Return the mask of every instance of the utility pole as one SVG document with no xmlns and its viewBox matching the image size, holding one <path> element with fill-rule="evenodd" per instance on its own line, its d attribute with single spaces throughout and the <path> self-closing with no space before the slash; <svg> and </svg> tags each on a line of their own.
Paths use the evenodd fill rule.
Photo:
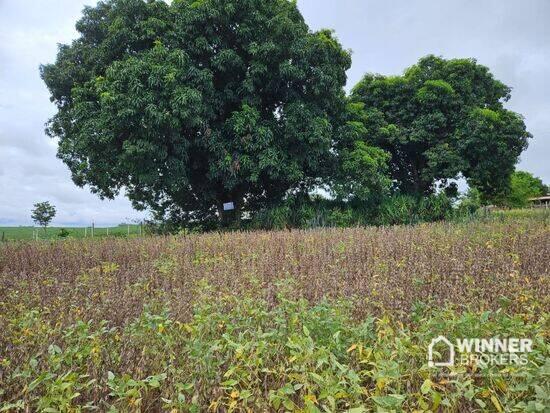
<svg viewBox="0 0 550 413">
<path fill-rule="evenodd" d="M 92 220 L 91 232 L 91 236 L 93 239 L 94 235 L 94 230 L 95 224 Z"/>
</svg>

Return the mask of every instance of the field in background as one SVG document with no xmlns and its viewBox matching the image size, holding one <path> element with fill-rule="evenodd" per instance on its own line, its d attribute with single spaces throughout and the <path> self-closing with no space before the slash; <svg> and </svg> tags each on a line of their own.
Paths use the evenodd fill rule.
<svg viewBox="0 0 550 413">
<path fill-rule="evenodd" d="M 78 238 L 91 237 L 92 234 L 91 227 L 86 228 L 82 227 L 48 227 L 46 231 L 40 227 L 30 227 L 26 226 L 10 227 L 0 227 L 0 238 L 6 241 L 21 240 L 32 240 L 34 235 L 37 234 L 39 239 L 60 239 L 59 233 L 63 229 L 68 231 L 68 237 Z M 108 236 L 125 237 L 130 233 L 130 236 L 140 235 L 140 225 L 130 224 L 132 225 L 121 225 L 114 227 L 94 228 L 94 237 L 104 237 Z"/>
<path fill-rule="evenodd" d="M 33 411 L 49 408 L 60 411 L 94 407 L 100 410 L 143 411 L 349 411 L 355 413 L 370 411 L 543 411 L 550 403 L 550 347 L 548 343 L 550 298 L 550 230 L 548 214 L 528 211 L 498 214 L 469 222 L 425 224 L 416 226 L 243 233 L 213 233 L 204 235 L 11 243 L 0 246 L 0 408 Z M 427 345 L 440 334 L 449 337 L 528 337 L 535 342 L 527 366 L 459 366 L 437 370 L 427 366 Z"/>
</svg>

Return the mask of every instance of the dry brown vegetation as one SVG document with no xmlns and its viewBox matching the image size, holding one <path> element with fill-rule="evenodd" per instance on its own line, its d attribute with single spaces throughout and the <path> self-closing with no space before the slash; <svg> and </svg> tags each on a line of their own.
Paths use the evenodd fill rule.
<svg viewBox="0 0 550 413">
<path fill-rule="evenodd" d="M 168 304 L 174 317 L 182 321 L 188 317 L 199 280 L 205 280 L 217 290 L 236 292 L 254 290 L 269 301 L 273 300 L 276 280 L 290 278 L 296 281 L 295 294 L 315 303 L 324 297 L 346 297 L 352 301 L 358 318 L 388 309 L 406 316 L 416 302 L 469 306 L 475 309 L 496 309 L 505 304 L 512 308 L 536 302 L 539 309 L 548 310 L 550 286 L 549 282 L 550 230 L 545 221 L 531 219 L 467 224 L 430 224 L 413 227 L 332 229 L 314 231 L 229 233 L 124 240 L 114 239 L 91 241 L 44 242 L 8 244 L 0 248 L 0 302 L 16 301 L 28 307 L 47 308 L 52 320 L 70 322 L 76 318 L 108 320 L 119 326 L 140 314 L 144 305 L 154 298 Z"/>
<path fill-rule="evenodd" d="M 0 245 L 0 411 L 167 411 L 173 412 L 226 411 L 366 412 L 371 411 L 542 411 L 550 401 L 548 326 L 550 233 L 547 214 L 527 214 L 462 224 L 441 223 L 409 227 L 213 234 L 121 240 L 115 239 L 11 243 Z M 535 345 L 526 366 L 458 366 L 448 369 L 453 380 L 442 379 L 439 370 L 426 366 L 426 347 L 439 333 L 451 337 L 529 337 Z"/>
</svg>

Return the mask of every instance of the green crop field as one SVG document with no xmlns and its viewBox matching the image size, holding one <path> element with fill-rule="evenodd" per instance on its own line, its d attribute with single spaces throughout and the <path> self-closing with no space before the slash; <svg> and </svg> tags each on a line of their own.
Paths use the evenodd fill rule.
<svg viewBox="0 0 550 413">
<path fill-rule="evenodd" d="M 69 237 L 74 238 L 83 238 L 92 236 L 92 232 L 91 227 L 48 227 L 45 232 L 44 229 L 39 227 L 22 226 L 16 227 L 0 227 L 0 240 L 8 241 L 31 240 L 36 236 L 40 239 L 57 239 Z M 104 227 L 100 228 L 96 227 L 93 232 L 94 237 L 99 237 L 114 236 L 118 237 L 135 236 L 140 234 L 140 226 L 134 224 L 130 225 L 122 225 L 114 227 Z M 60 234 L 63 229 L 69 234 L 63 237 Z"/>
</svg>

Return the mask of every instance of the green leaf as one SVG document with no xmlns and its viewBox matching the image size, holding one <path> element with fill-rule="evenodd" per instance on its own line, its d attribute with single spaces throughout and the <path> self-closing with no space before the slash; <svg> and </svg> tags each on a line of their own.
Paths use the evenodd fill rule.
<svg viewBox="0 0 550 413">
<path fill-rule="evenodd" d="M 381 396 L 372 396 L 373 401 L 378 405 L 385 408 L 395 408 L 400 407 L 404 400 L 405 400 L 405 396 L 396 394 L 391 394 L 393 395 Z"/>
<path fill-rule="evenodd" d="M 366 413 L 367 411 L 368 410 L 364 407 L 356 407 L 347 410 L 347 413 Z"/>
<path fill-rule="evenodd" d="M 422 394 L 426 394 L 431 390 L 432 386 L 432 382 L 430 379 L 426 379 L 423 383 L 421 387 L 421 392 Z"/>
</svg>

